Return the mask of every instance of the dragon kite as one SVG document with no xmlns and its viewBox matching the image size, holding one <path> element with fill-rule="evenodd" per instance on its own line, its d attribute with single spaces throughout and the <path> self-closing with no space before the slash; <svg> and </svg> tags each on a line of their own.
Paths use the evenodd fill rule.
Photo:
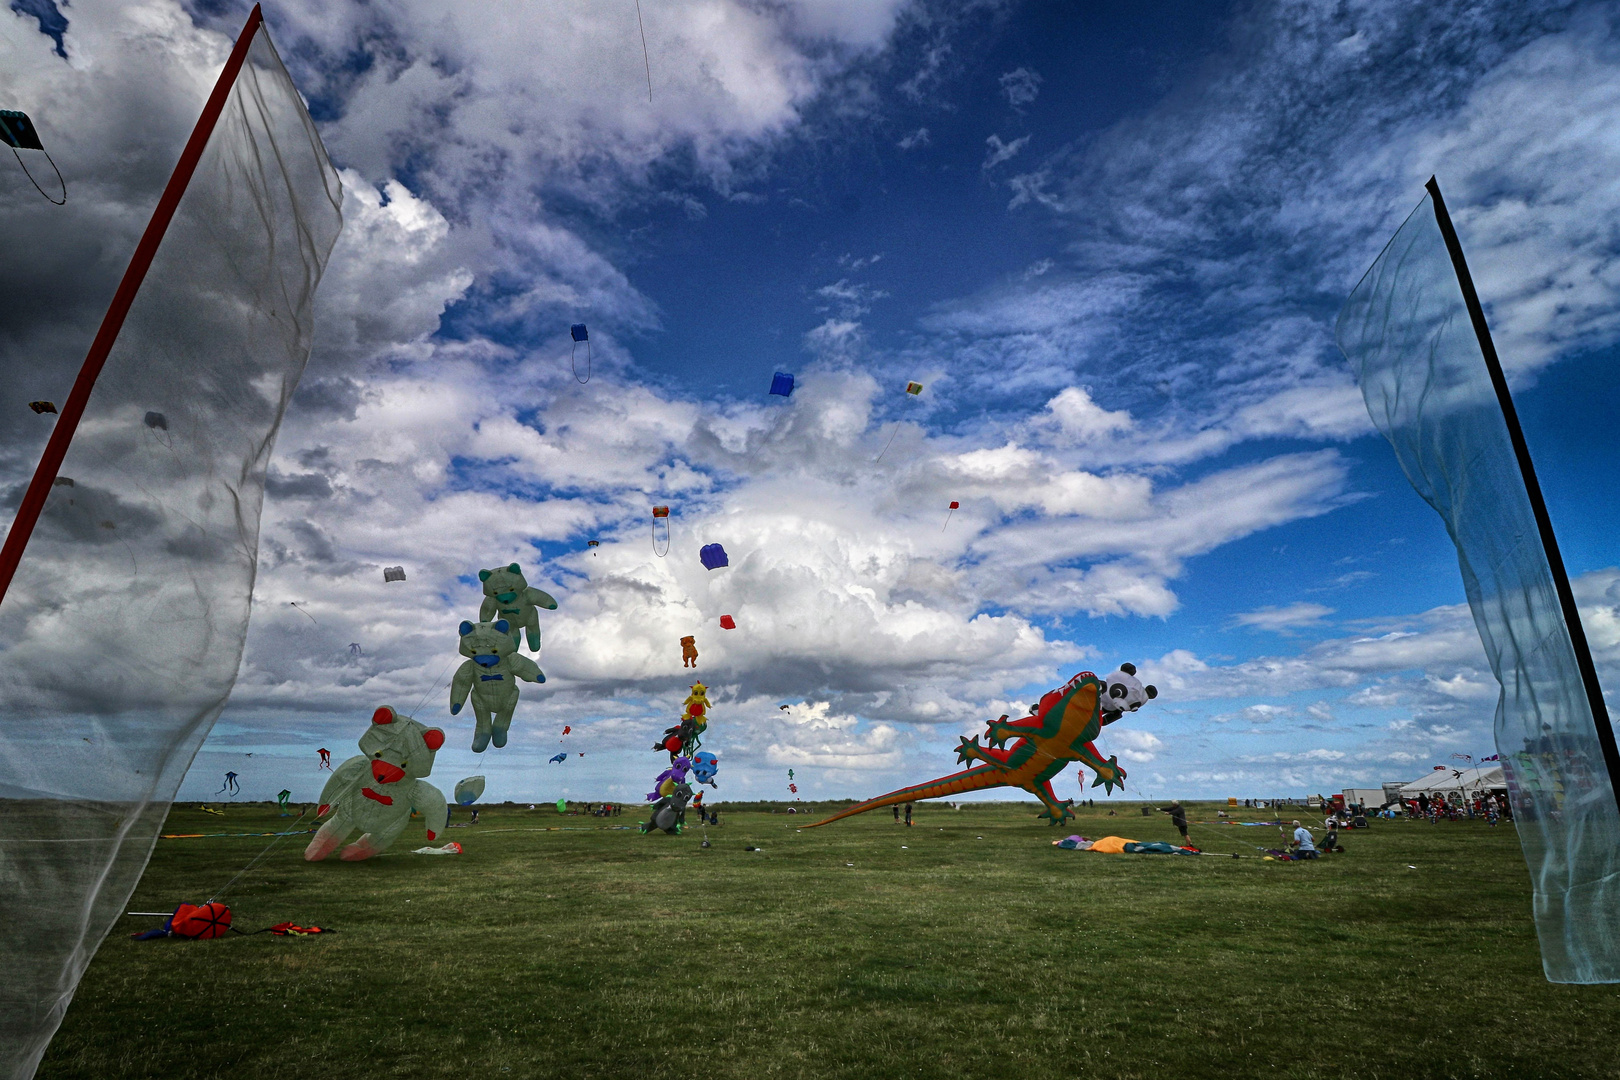
<svg viewBox="0 0 1620 1080">
<path fill-rule="evenodd" d="M 1109 793 L 1117 783 L 1123 790 L 1125 773 L 1113 756 L 1104 761 L 1093 744 L 1103 728 L 1157 696 L 1157 688 L 1140 684 L 1133 665 L 1125 664 L 1105 680 L 1088 671 L 1080 672 L 1065 685 L 1044 695 L 1028 717 L 1010 722 L 1005 715 L 987 725 L 987 745 L 980 745 L 979 736 L 961 738 L 956 752 L 960 763 L 981 762 L 974 767 L 865 801 L 816 823 L 813 827 L 886 806 L 1004 786 L 1019 787 L 1036 796 L 1045 807 L 1042 816 L 1057 825 L 1074 816 L 1071 800 L 1058 801 L 1050 782 L 1074 761 L 1096 773 L 1092 786 L 1103 785 Z M 1017 740 L 1007 749 L 1008 740 Z"/>
</svg>

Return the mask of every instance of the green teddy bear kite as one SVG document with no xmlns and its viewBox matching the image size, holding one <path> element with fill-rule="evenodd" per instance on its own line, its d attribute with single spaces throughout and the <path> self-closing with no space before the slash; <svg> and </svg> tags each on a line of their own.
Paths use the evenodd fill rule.
<svg viewBox="0 0 1620 1080">
<path fill-rule="evenodd" d="M 460 653 L 470 658 L 455 672 L 450 691 L 450 712 L 456 716 L 470 695 L 476 723 L 472 751 L 482 753 L 492 740 L 497 748 L 505 747 L 509 727 L 519 698 L 518 678 L 539 684 L 546 682 L 545 675 L 533 661 L 517 652 L 517 637 L 505 619 L 488 622 L 463 621 L 460 625 Z"/>
<path fill-rule="evenodd" d="M 504 568 L 479 570 L 478 576 L 483 583 L 484 598 L 480 610 L 480 620 L 487 623 L 501 618 L 510 625 L 514 647 L 520 647 L 520 631 L 526 631 L 529 651 L 540 652 L 541 634 L 538 617 L 538 609 L 556 610 L 558 603 L 550 594 L 527 585 L 519 564 L 513 563 Z"/>
</svg>

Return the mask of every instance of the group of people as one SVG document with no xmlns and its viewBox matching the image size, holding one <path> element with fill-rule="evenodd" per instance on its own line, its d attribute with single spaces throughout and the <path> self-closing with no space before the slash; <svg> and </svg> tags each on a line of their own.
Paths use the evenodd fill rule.
<svg viewBox="0 0 1620 1080">
<path fill-rule="evenodd" d="M 911 827 L 913 823 L 913 804 L 909 802 L 904 804 L 904 826 Z M 894 820 L 897 824 L 901 822 L 901 805 L 896 803 L 893 807 Z"/>
<path fill-rule="evenodd" d="M 1505 792 L 1476 792 L 1470 798 L 1453 801 L 1438 796 L 1431 798 L 1427 792 L 1420 792 L 1417 798 L 1405 801 L 1406 812 L 1412 817 L 1426 819 L 1432 824 L 1442 819 L 1455 820 L 1472 820 L 1483 819 L 1493 827 L 1503 820 L 1511 820 L 1511 807 Z"/>
</svg>

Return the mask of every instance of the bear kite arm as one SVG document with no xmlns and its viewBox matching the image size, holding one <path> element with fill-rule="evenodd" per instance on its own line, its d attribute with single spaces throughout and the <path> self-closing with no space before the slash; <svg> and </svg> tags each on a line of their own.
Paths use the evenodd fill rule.
<svg viewBox="0 0 1620 1080">
<path fill-rule="evenodd" d="M 494 597 L 487 596 L 481 601 L 479 616 L 479 622 L 491 622 L 497 617 L 499 605 Z"/>
<path fill-rule="evenodd" d="M 445 826 L 448 811 L 446 799 L 437 787 L 422 780 L 416 780 L 410 797 L 413 810 L 422 814 L 426 827 L 426 836 L 429 841 L 438 839 Z"/>
<path fill-rule="evenodd" d="M 477 669 L 476 663 L 469 659 L 458 668 L 452 680 L 450 691 L 450 710 L 453 715 L 458 714 L 473 687 Z"/>
<path fill-rule="evenodd" d="M 554 597 L 543 591 L 532 587 L 527 590 L 528 594 L 525 598 L 529 603 L 538 608 L 553 610 L 557 609 L 558 603 Z"/>
<path fill-rule="evenodd" d="M 542 683 L 546 681 L 543 673 L 536 663 L 527 657 L 515 653 L 506 658 L 506 662 L 512 674 L 521 679 L 536 683 Z"/>
</svg>

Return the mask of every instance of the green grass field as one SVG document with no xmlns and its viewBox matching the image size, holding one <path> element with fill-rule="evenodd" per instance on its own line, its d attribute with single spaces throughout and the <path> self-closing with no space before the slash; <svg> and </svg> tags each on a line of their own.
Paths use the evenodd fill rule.
<svg viewBox="0 0 1620 1080">
<path fill-rule="evenodd" d="M 1077 853 L 1050 846 L 1067 833 L 1172 839 L 1168 818 L 1093 809 L 1062 830 L 1034 821 L 1032 804 L 919 805 L 915 827 L 897 826 L 886 810 L 800 833 L 806 815 L 725 813 L 724 826 L 674 837 L 604 829 L 599 819 L 509 808 L 484 811 L 481 824 L 444 833 L 467 848 L 459 858 L 417 857 L 418 828 L 373 862 L 303 864 L 303 837 L 290 837 L 225 897 L 245 930 L 283 921 L 334 926 L 341 932 L 316 938 L 234 937 L 208 942 L 128 940 L 159 920 L 127 918 L 100 949 L 40 1070 L 39 1077 L 263 1078 L 396 1077 L 736 1078 L 787 1077 L 1293 1078 L 1590 1077 L 1619 1075 L 1620 986 L 1556 987 L 1543 980 L 1529 908 L 1529 880 L 1511 826 L 1382 822 L 1346 838 L 1348 853 L 1315 863 Z M 205 899 L 263 848 L 263 839 L 162 839 L 129 910 L 162 910 Z M 272 808 L 232 807 L 223 818 L 177 806 L 166 832 L 250 832 L 286 827 Z M 1193 825 L 1193 838 L 1208 850 L 1256 855 L 1254 844 L 1278 845 L 1276 829 Z M 1213 806 L 1195 806 L 1194 819 L 1213 820 Z"/>
</svg>

